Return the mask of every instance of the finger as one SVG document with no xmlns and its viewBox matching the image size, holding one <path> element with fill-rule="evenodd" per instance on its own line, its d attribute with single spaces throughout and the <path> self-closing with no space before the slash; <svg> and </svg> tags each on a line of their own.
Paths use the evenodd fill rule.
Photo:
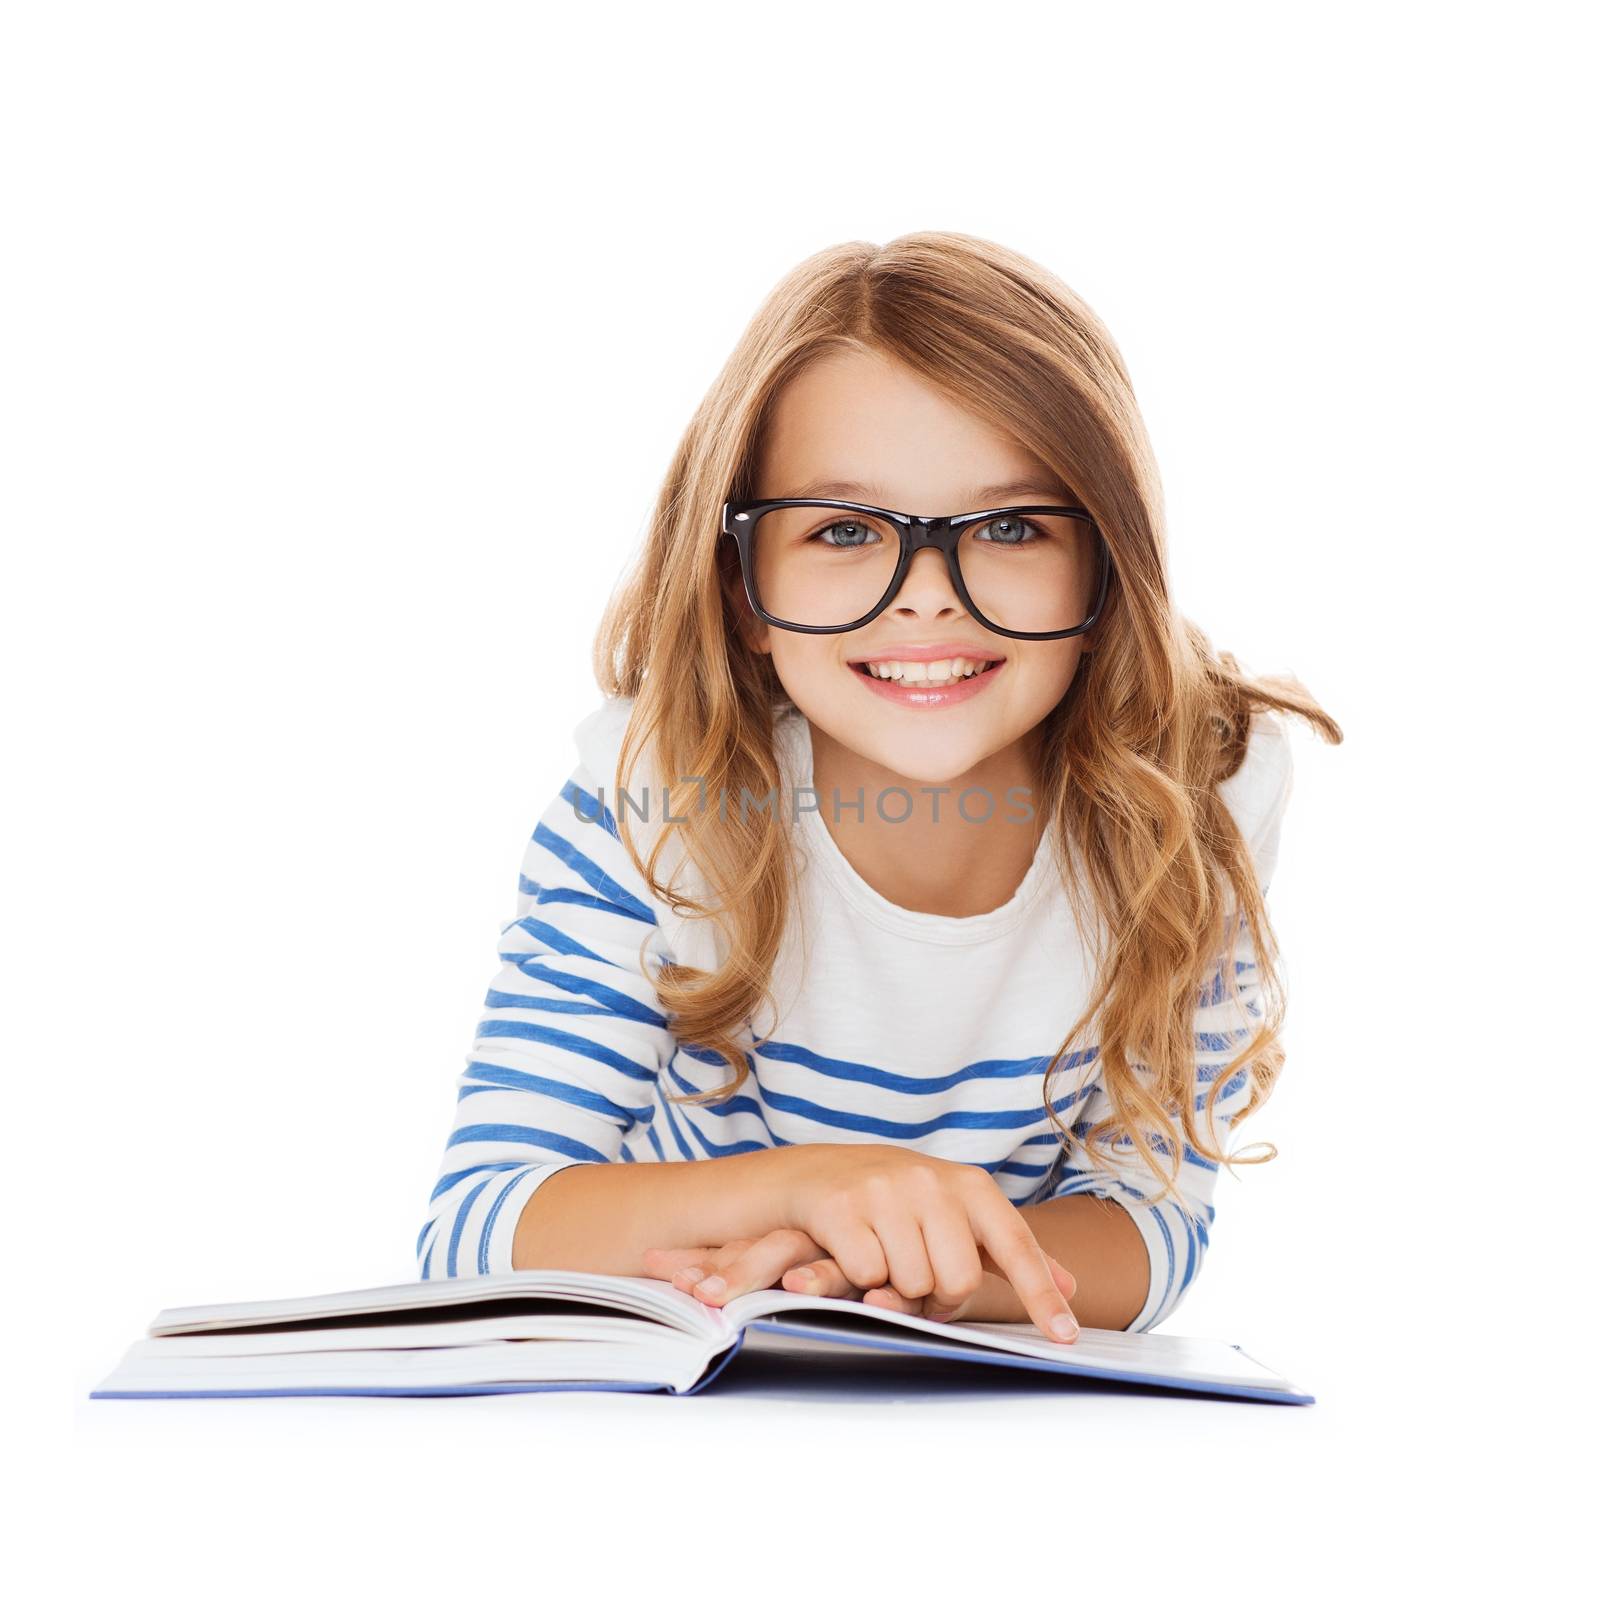
<svg viewBox="0 0 1600 1600">
<path fill-rule="evenodd" d="M 925 1315 L 925 1297 L 905 1297 L 891 1287 L 883 1286 L 866 1291 L 863 1297 L 863 1303 L 913 1315 Z"/>
<path fill-rule="evenodd" d="M 851 1284 L 862 1290 L 887 1285 L 890 1273 L 882 1245 L 874 1229 L 862 1221 L 849 1221 L 828 1226 L 826 1237 L 817 1236 L 818 1242 L 838 1264 Z"/>
<path fill-rule="evenodd" d="M 1066 1298 L 1056 1281 L 1041 1245 L 1008 1198 L 990 1180 L 991 1194 L 980 1193 L 970 1212 L 977 1238 L 1011 1284 L 1028 1315 L 1046 1336 L 1058 1342 L 1071 1342 L 1076 1339 L 1079 1327 Z"/>
<path fill-rule="evenodd" d="M 1077 1293 L 1077 1281 L 1074 1275 L 1058 1260 L 1047 1253 L 1045 1258 L 1050 1267 L 1058 1285 L 1069 1302 Z"/>
<path fill-rule="evenodd" d="M 700 1276 L 710 1270 L 709 1264 L 713 1252 L 709 1246 L 668 1248 L 650 1247 L 643 1252 L 643 1276 L 664 1278 L 672 1281 L 676 1286 L 687 1289 Z"/>
<path fill-rule="evenodd" d="M 754 1242 L 751 1237 L 732 1241 L 722 1246 L 703 1245 L 688 1247 L 649 1247 L 642 1253 L 646 1262 L 663 1263 L 673 1266 L 691 1264 L 715 1255 L 720 1251 L 732 1250 L 736 1252 Z"/>
<path fill-rule="evenodd" d="M 751 1237 L 743 1237 L 714 1248 L 706 1247 L 697 1252 L 698 1259 L 690 1259 L 672 1274 L 673 1285 L 687 1292 L 693 1292 L 696 1283 L 718 1271 L 736 1259 L 756 1241 Z"/>
<path fill-rule="evenodd" d="M 643 1253 L 644 1263 L 653 1270 L 659 1266 L 669 1271 L 679 1266 L 695 1264 L 710 1257 L 716 1247 L 708 1246 L 666 1248 L 649 1246 Z"/>
<path fill-rule="evenodd" d="M 1077 1294 L 1078 1284 L 1076 1277 L 1055 1258 L 1047 1253 L 1045 1258 L 1059 1287 L 1070 1302 Z M 980 1246 L 979 1255 L 985 1274 L 991 1274 L 1004 1280 L 1005 1276 L 996 1262 Z"/>
<path fill-rule="evenodd" d="M 902 1298 L 920 1300 L 933 1290 L 935 1280 L 921 1226 L 914 1212 L 902 1209 L 872 1220 L 873 1229 L 877 1233 L 888 1268 L 888 1283 L 882 1286 L 892 1288 Z"/>
<path fill-rule="evenodd" d="M 782 1277 L 782 1287 L 791 1292 L 828 1297 L 857 1298 L 863 1293 L 856 1285 L 852 1284 L 838 1263 L 830 1257 L 824 1257 L 787 1270 Z"/>
<path fill-rule="evenodd" d="M 754 1237 L 744 1236 L 727 1242 L 708 1251 L 700 1270 L 690 1269 L 683 1277 L 674 1280 L 678 1286 L 698 1296 L 699 1284 L 715 1276 L 724 1281 L 726 1270 L 757 1242 Z"/>
<path fill-rule="evenodd" d="M 935 1321 L 949 1320 L 958 1315 L 982 1284 L 985 1270 L 969 1216 L 957 1205 L 951 1203 L 933 1208 L 924 1220 L 923 1227 L 934 1278 L 934 1287 L 925 1299 L 921 1314 Z"/>
<path fill-rule="evenodd" d="M 690 1266 L 674 1276 L 673 1283 L 678 1287 L 692 1293 L 699 1282 L 722 1271 L 738 1259 L 757 1241 L 752 1237 L 741 1237 L 707 1251 L 703 1259 L 698 1265 Z"/>
<path fill-rule="evenodd" d="M 720 1270 L 734 1263 L 759 1242 L 757 1236 L 736 1238 L 725 1243 L 713 1251 L 710 1258 L 713 1270 Z"/>
<path fill-rule="evenodd" d="M 743 1249 L 730 1252 L 728 1260 L 717 1262 L 717 1270 L 695 1284 L 693 1293 L 707 1303 L 720 1306 L 738 1295 L 776 1284 L 790 1267 L 815 1259 L 819 1249 L 818 1243 L 808 1234 L 799 1229 L 778 1229 L 747 1243 Z"/>
</svg>

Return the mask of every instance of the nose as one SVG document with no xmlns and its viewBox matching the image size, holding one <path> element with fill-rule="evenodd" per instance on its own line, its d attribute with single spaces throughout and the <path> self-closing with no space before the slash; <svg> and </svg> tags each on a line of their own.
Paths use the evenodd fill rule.
<svg viewBox="0 0 1600 1600">
<path fill-rule="evenodd" d="M 904 580 L 891 609 L 899 614 L 932 617 L 960 616 L 966 612 L 951 581 L 943 553 L 936 549 L 925 548 L 912 554 Z"/>
</svg>

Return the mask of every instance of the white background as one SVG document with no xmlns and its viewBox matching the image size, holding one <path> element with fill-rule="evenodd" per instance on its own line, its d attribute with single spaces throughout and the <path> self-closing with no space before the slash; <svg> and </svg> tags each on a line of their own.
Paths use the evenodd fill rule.
<svg viewBox="0 0 1600 1600">
<path fill-rule="evenodd" d="M 8 1269 L 21 1287 L 14 1421 L 44 1428 L 31 1529 L 54 1567 L 107 1583 L 146 1573 L 168 1593 L 596 1587 L 678 1574 L 704 1585 L 1271 1594 L 1426 1575 L 1456 1585 L 1557 1570 L 1570 1543 L 1591 1350 L 1593 1082 L 1591 810 L 1578 780 L 1592 753 L 1594 334 L 1588 55 L 1569 6 L 530 6 L 279 4 L 14 5 L 2 32 L 7 782 Z M 782 1393 L 137 1403 L 84 1398 L 160 1306 L 405 1282 L 527 833 L 572 764 L 571 726 L 596 702 L 588 645 L 683 426 L 761 298 L 784 271 L 823 245 L 932 227 L 991 236 L 1055 270 L 1105 318 L 1129 363 L 1163 470 L 1179 606 L 1254 669 L 1295 672 L 1346 730 L 1341 748 L 1296 730 L 1297 779 L 1271 902 L 1290 980 L 1289 1068 L 1258 1128 L 1281 1156 L 1224 1184 L 1205 1274 L 1163 1331 L 1227 1337 L 1314 1391 L 1315 1407 L 975 1390 L 849 1404 Z"/>
</svg>

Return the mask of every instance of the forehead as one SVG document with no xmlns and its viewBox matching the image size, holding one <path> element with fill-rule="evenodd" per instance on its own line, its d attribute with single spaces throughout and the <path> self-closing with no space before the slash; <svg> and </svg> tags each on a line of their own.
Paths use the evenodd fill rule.
<svg viewBox="0 0 1600 1600">
<path fill-rule="evenodd" d="M 1053 501 L 1071 493 L 1027 449 L 980 417 L 968 412 L 904 364 L 874 351 L 830 352 L 792 379 L 774 403 L 756 465 L 754 494 L 759 498 L 806 497 L 853 499 L 902 510 L 952 512 L 1038 496 Z"/>
</svg>

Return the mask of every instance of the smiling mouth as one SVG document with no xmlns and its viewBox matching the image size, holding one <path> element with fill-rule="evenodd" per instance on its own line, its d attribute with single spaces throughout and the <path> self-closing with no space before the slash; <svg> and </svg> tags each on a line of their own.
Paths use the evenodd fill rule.
<svg viewBox="0 0 1600 1600">
<path fill-rule="evenodd" d="M 861 675 L 887 682 L 929 684 L 951 684 L 963 682 L 992 670 L 1001 664 L 1003 659 L 957 658 L 931 662 L 904 662 L 891 660 L 874 662 L 850 662 L 851 669 Z"/>
</svg>

